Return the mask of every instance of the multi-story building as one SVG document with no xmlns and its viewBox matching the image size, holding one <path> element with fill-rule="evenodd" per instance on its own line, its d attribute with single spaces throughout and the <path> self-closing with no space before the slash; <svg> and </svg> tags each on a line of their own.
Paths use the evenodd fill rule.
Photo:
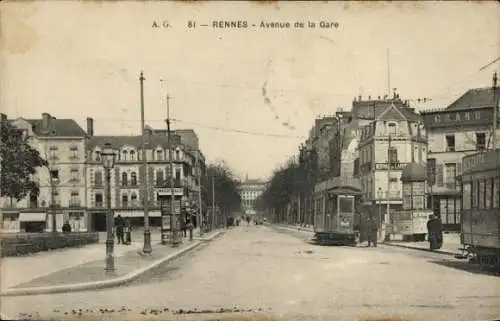
<svg viewBox="0 0 500 321">
<path fill-rule="evenodd" d="M 393 98 L 362 101 L 354 101 L 352 110 L 353 120 L 357 127 L 359 164 L 359 176 L 362 182 L 365 201 L 377 205 L 378 211 L 401 210 L 402 204 L 402 184 L 400 180 L 402 171 L 408 163 L 420 163 L 425 164 L 427 158 L 426 143 L 426 135 L 423 123 L 420 116 L 410 107 L 407 101 L 402 101 L 395 92 Z"/>
<path fill-rule="evenodd" d="M 493 107 L 499 104 L 494 95 L 493 88 L 486 88 L 470 89 L 446 108 L 438 110 L 430 110 L 421 112 L 428 135 L 428 154 L 429 192 L 431 196 L 429 200 L 429 207 L 433 209 L 435 214 L 439 215 L 446 229 L 460 229 L 460 221 L 461 203 L 459 186 L 456 178 L 462 174 L 462 157 L 484 150 L 492 148 Z M 500 130 L 496 131 L 496 148 L 500 148 Z"/>
<path fill-rule="evenodd" d="M 40 155 L 48 161 L 48 167 L 38 168 L 35 178 L 38 182 L 40 187 L 39 195 L 34 195 L 15 203 L 8 199 L 2 198 L 3 230 L 13 232 L 33 230 L 34 226 L 44 225 L 45 230 L 52 230 L 52 213 L 56 212 L 56 228 L 60 232 L 65 221 L 69 221 L 73 231 L 86 231 L 88 227 L 85 198 L 85 155 L 86 133 L 73 119 L 57 119 L 47 113 L 43 113 L 41 119 L 29 119 L 19 118 L 9 121 L 13 126 L 19 128 L 28 138 L 28 143 L 40 152 Z M 50 209 L 52 192 L 54 193 L 55 205 L 55 210 Z M 6 116 L 2 114 L 2 119 L 6 120 Z"/>
<path fill-rule="evenodd" d="M 146 127 L 146 152 L 148 184 L 149 188 L 146 192 L 146 170 L 143 166 L 142 155 L 142 136 L 94 136 L 94 121 L 88 117 L 87 122 L 88 141 L 87 146 L 87 176 L 88 188 L 87 192 L 88 206 L 92 228 L 99 230 L 105 229 L 106 221 L 105 210 L 106 206 L 105 189 L 105 174 L 101 159 L 101 154 L 106 143 L 110 143 L 117 155 L 116 162 L 111 174 L 111 186 L 112 190 L 111 203 L 115 216 L 119 215 L 129 218 L 134 225 L 142 225 L 144 218 L 144 202 L 146 193 L 148 193 L 148 212 L 151 224 L 159 226 L 161 222 L 160 202 L 157 197 L 158 188 L 170 187 L 170 174 L 174 179 L 174 187 L 180 187 L 184 189 L 183 204 L 198 203 L 194 198 L 199 188 L 196 168 L 200 169 L 199 174 L 204 167 L 204 159 L 199 149 L 183 145 L 181 141 L 181 136 L 172 131 L 169 144 L 168 136 L 165 130 L 156 130 Z M 169 159 L 172 154 L 173 170 L 171 174 Z"/>
<path fill-rule="evenodd" d="M 249 179 L 247 175 L 245 180 L 240 184 L 239 188 L 242 201 L 242 206 L 246 214 L 255 214 L 256 208 L 256 201 L 259 196 L 263 193 L 266 187 L 267 182 L 260 180 Z"/>
</svg>

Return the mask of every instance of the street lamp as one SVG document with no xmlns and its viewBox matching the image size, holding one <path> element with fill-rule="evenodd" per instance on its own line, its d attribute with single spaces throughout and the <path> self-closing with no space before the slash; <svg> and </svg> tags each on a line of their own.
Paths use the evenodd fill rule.
<svg viewBox="0 0 500 321">
<path fill-rule="evenodd" d="M 384 192 L 383 191 L 381 187 L 379 187 L 377 192 L 379 205 L 379 235 L 381 239 L 382 237 L 382 224 L 383 220 L 382 207 L 382 201 Z"/>
<path fill-rule="evenodd" d="M 115 270 L 114 259 L 114 241 L 113 234 L 114 216 L 111 209 L 111 170 L 114 166 L 116 155 L 110 143 L 105 143 L 104 149 L 101 153 L 101 157 L 106 174 L 106 197 L 107 221 L 106 225 L 107 227 L 106 252 L 105 263 L 106 261 L 105 271 L 109 274 L 114 274 Z"/>
</svg>

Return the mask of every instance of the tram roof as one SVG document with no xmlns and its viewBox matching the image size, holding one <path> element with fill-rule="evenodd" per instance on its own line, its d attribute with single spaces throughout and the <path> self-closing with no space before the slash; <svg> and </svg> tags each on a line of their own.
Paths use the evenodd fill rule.
<svg viewBox="0 0 500 321">
<path fill-rule="evenodd" d="M 464 161 L 469 158 L 476 158 L 477 163 L 472 166 L 468 168 L 464 169 L 462 174 L 467 174 L 484 172 L 497 169 L 500 169 L 500 149 L 495 149 L 497 150 L 492 150 L 485 152 L 475 154 L 464 157 Z"/>
<path fill-rule="evenodd" d="M 348 192 L 352 194 L 356 194 L 362 191 L 362 186 L 361 181 L 359 178 L 345 175 L 347 176 L 338 176 L 322 182 L 316 184 L 315 188 L 315 192 L 330 191 L 334 191 L 339 193 L 343 193 L 343 191 Z"/>
</svg>

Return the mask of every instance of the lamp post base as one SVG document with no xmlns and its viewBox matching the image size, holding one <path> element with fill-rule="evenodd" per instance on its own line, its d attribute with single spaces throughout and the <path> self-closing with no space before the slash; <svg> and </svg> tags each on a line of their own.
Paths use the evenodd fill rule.
<svg viewBox="0 0 500 321">
<path fill-rule="evenodd" d="M 105 266 L 105 270 L 107 275 L 111 275 L 116 272 L 115 271 L 114 252 L 113 254 L 114 246 L 114 241 L 111 239 L 107 239 L 106 242 L 106 249 Z"/>
<path fill-rule="evenodd" d="M 146 254 L 150 254 L 152 253 L 151 238 L 151 232 L 149 228 L 144 230 L 144 238 L 143 253 Z"/>
</svg>

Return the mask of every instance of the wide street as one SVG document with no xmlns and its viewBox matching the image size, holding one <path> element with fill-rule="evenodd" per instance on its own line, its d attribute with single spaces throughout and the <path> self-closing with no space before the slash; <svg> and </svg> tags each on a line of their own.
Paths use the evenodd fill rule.
<svg viewBox="0 0 500 321">
<path fill-rule="evenodd" d="M 188 254 L 149 273 L 130 285 L 97 291 L 20 297 L 1 297 L 1 312 L 11 317 L 17 317 L 20 312 L 36 317 L 62 319 L 69 317 L 77 318 L 78 310 L 82 309 L 83 319 L 102 318 L 98 309 L 112 309 L 116 311 L 125 307 L 125 312 L 105 313 L 111 319 L 123 319 L 123 313 L 136 320 L 145 309 L 150 317 L 151 309 L 215 310 L 221 308 L 259 309 L 282 320 L 377 320 L 376 317 L 387 316 L 399 317 L 390 320 L 490 320 L 500 316 L 500 278 L 472 270 L 466 270 L 454 259 L 437 254 L 397 248 L 382 245 L 376 248 L 357 247 L 323 247 L 306 243 L 307 235 L 303 232 L 279 231 L 269 226 L 236 226 L 218 239 Z M 201 315 L 187 315 L 183 319 L 194 318 L 203 319 Z M 157 319 L 168 320 L 166 311 Z"/>
</svg>

